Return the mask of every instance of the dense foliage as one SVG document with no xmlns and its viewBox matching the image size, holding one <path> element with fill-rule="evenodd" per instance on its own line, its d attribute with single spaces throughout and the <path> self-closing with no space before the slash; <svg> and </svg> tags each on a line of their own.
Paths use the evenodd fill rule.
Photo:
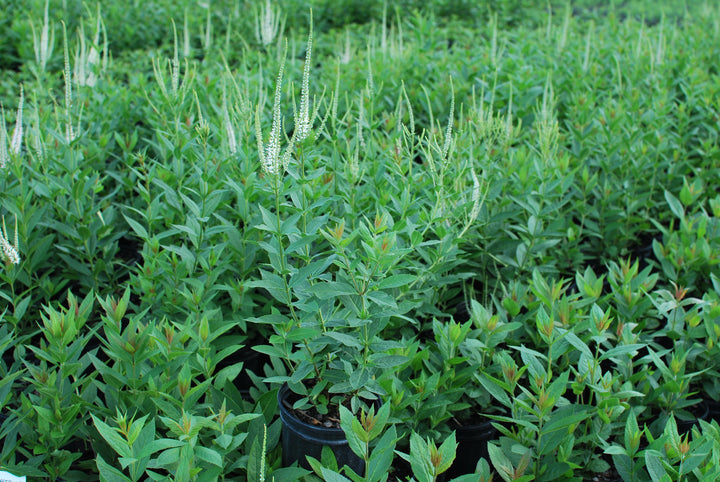
<svg viewBox="0 0 720 482">
<path fill-rule="evenodd" d="M 465 480 L 583 480 L 601 474 L 629 481 L 720 479 L 720 342 L 720 41 L 720 9 L 711 2 L 578 2 L 356 1 L 73 2 L 9 1 L 0 12 L 0 217 L 0 469 L 36 480 L 405 480 L 432 481 L 451 468 L 459 440 L 453 430 L 482 421 L 494 421 L 487 456 Z M 345 430 L 351 450 L 366 463 L 365 475 L 337 466 L 330 451 L 303 466 L 281 467 L 278 389 L 285 383 L 293 392 L 292 409 L 322 421 L 333 419 Z"/>
</svg>

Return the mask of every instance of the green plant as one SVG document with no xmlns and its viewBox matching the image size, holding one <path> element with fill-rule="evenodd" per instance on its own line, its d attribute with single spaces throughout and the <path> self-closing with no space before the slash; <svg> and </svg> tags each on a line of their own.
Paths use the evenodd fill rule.
<svg viewBox="0 0 720 482">
<path fill-rule="evenodd" d="M 283 154 L 280 147 L 280 96 L 283 72 L 282 65 L 277 82 L 273 113 L 273 125 L 268 144 L 263 146 L 258 109 L 256 122 L 261 163 L 274 206 L 267 208 L 261 205 L 262 222 L 257 229 L 270 235 L 269 240 L 258 243 L 267 253 L 271 271 L 260 269 L 260 279 L 250 285 L 264 289 L 285 308 L 282 312 L 276 309 L 270 314 L 255 318 L 255 322 L 271 324 L 275 334 L 268 339 L 272 345 L 255 347 L 258 351 L 283 358 L 290 369 L 290 376 L 274 377 L 273 381 L 287 382 L 302 397 L 293 405 L 298 409 L 313 404 L 321 414 L 326 414 L 330 403 L 337 404 L 348 396 L 361 395 L 372 398 L 384 392 L 375 380 L 381 370 L 402 364 L 404 358 L 387 354 L 391 348 L 400 348 L 399 344 L 382 340 L 381 335 L 397 306 L 392 294 L 394 290 L 409 283 L 412 277 L 405 275 L 391 275 L 391 270 L 408 250 L 399 246 L 398 233 L 393 230 L 392 219 L 379 210 L 373 223 L 360 222 L 350 234 L 345 233 L 346 220 L 337 217 L 333 228 L 326 227 L 331 216 L 319 213 L 332 207 L 339 199 L 323 190 L 313 196 L 308 190 L 317 173 L 305 170 L 313 152 L 302 142 L 310 135 L 315 115 L 309 108 L 309 66 L 313 34 L 309 38 L 301 95 L 301 104 L 290 143 Z M 300 149 L 299 157 L 295 158 L 292 151 Z"/>
<path fill-rule="evenodd" d="M 255 418 L 259 414 L 232 414 L 223 404 L 218 412 L 207 416 L 195 416 L 183 411 L 178 418 L 160 417 L 166 428 L 166 437 L 162 437 L 162 431 L 158 433 L 154 420 L 147 421 L 149 414 L 135 419 L 119 412 L 114 421 L 117 427 L 113 427 L 93 416 L 94 425 L 119 458 L 120 471 L 111 465 L 100 456 L 96 460 L 101 477 L 110 480 L 137 481 L 146 476 L 153 478 L 171 475 L 173 481 L 208 480 L 225 480 L 225 476 L 230 475 L 237 466 L 238 451 L 247 436 L 246 432 L 241 431 L 241 424 Z"/>
<path fill-rule="evenodd" d="M 450 461 L 451 447 L 433 448 L 465 414 L 490 413 L 504 433 L 489 457 L 498 478 L 578 478 L 605 471 L 615 461 L 598 455 L 630 433 L 624 472 L 635 480 L 716 478 L 718 436 L 704 423 L 697 436 L 677 437 L 658 425 L 688 422 L 695 399 L 720 394 L 717 249 L 718 183 L 717 65 L 720 24 L 713 2 L 630 2 L 609 6 L 586 0 L 529 5 L 527 1 L 314 1 L 312 14 L 301 1 L 246 3 L 154 0 L 129 4 L 100 0 L 97 9 L 61 0 L 8 0 L 0 13 L 0 100 L 0 340 L 1 468 L 33 478 L 136 478 L 314 480 L 314 474 L 296 467 L 282 468 L 276 385 L 287 382 L 297 391 L 290 404 L 324 422 L 360 415 L 351 438 L 369 439 L 368 400 L 381 397 L 388 420 L 369 444 L 354 443 L 376 479 L 396 449 L 414 460 L 415 480 L 430 480 Z M 352 476 L 335 466 L 326 451 L 314 471 Z M 260 368 L 239 361 L 254 346 L 264 357 Z M 490 478 L 487 460 L 465 479 Z"/>
<path fill-rule="evenodd" d="M 416 432 L 436 437 L 447 434 L 455 428 L 478 423 L 486 413 L 496 413 L 492 397 L 476 380 L 475 373 L 499 374 L 499 367 L 492 362 L 495 354 L 513 332 L 522 325 L 518 322 L 508 322 L 505 311 L 494 314 L 475 300 L 471 300 L 470 321 L 462 323 L 451 320 L 447 322 L 433 321 L 434 340 L 425 343 L 422 352 L 422 366 L 408 378 L 404 385 L 406 397 L 401 404 L 413 410 L 407 415 L 413 423 L 410 428 Z"/>
<path fill-rule="evenodd" d="M 84 351 L 92 335 L 86 324 L 92 308 L 94 295 L 90 294 L 80 301 L 68 292 L 67 305 L 59 310 L 48 305 L 42 315 L 41 338 L 38 346 L 28 345 L 32 356 L 26 356 L 24 362 L 27 375 L 22 379 L 32 389 L 21 392 L 19 405 L 15 408 L 17 419 L 17 434 L 24 442 L 14 455 L 13 465 L 27 463 L 34 474 L 40 473 L 53 479 L 77 476 L 70 471 L 71 465 L 85 453 L 90 436 L 87 426 L 89 418 L 88 409 L 95 401 L 97 394 L 93 387 L 89 355 Z"/>
<path fill-rule="evenodd" d="M 608 445 L 604 452 L 611 454 L 617 470 L 625 482 L 638 481 L 711 480 L 719 474 L 717 464 L 718 454 L 713 445 L 717 442 L 719 433 L 717 423 L 700 422 L 700 428 L 694 428 L 692 433 L 679 434 L 674 417 L 669 418 L 662 433 L 656 438 L 652 436 L 648 428 L 640 429 L 634 414 L 630 412 L 626 423 L 623 443 Z M 642 443 L 643 434 L 647 439 L 647 444 Z"/>
</svg>

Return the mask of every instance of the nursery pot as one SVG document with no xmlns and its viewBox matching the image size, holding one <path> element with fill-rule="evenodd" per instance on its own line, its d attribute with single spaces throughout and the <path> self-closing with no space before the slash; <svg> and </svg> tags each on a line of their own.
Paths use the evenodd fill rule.
<svg viewBox="0 0 720 482">
<path fill-rule="evenodd" d="M 311 470 L 305 456 L 311 456 L 320 461 L 322 448 L 326 446 L 330 447 L 334 454 L 339 468 L 346 465 L 358 474 L 364 474 L 364 461 L 353 452 L 350 448 L 343 430 L 338 428 L 330 428 L 312 425 L 297 418 L 288 407 L 292 405 L 288 401 L 292 393 L 287 385 L 283 385 L 278 394 L 278 400 L 282 425 L 281 439 L 282 449 L 282 463 L 284 467 L 288 467 L 297 461 L 301 467 Z"/>
<path fill-rule="evenodd" d="M 252 380 L 248 374 L 248 370 L 257 375 L 262 375 L 264 365 L 270 362 L 269 356 L 263 353 L 253 350 L 251 346 L 241 348 L 238 352 L 231 355 L 230 360 L 232 363 L 243 362 L 243 368 L 239 375 L 232 381 L 240 392 L 247 392 L 253 385 Z"/>
<path fill-rule="evenodd" d="M 480 458 L 485 458 L 489 463 L 488 442 L 497 438 L 498 433 L 497 429 L 493 426 L 491 421 L 487 421 L 483 423 L 461 426 L 453 422 L 451 426 L 455 431 L 458 445 L 455 460 L 446 475 L 448 480 L 466 474 L 471 474 L 475 472 L 476 466 Z"/>
<path fill-rule="evenodd" d="M 709 422 L 713 420 L 717 421 L 720 425 L 720 401 L 708 400 L 706 402 L 708 406 L 709 412 L 707 420 Z"/>
<path fill-rule="evenodd" d="M 697 418 L 693 420 L 686 420 L 676 419 L 677 426 L 678 432 L 681 435 L 688 433 L 692 430 L 692 428 L 699 425 L 699 421 L 702 420 L 708 421 L 710 414 L 710 405 L 707 401 L 702 401 L 697 405 L 697 409 L 695 411 L 695 415 L 697 415 Z"/>
</svg>

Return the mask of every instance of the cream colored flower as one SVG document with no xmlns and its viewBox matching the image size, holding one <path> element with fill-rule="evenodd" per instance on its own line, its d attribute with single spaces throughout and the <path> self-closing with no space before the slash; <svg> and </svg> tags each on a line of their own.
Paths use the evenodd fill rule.
<svg viewBox="0 0 720 482">
<path fill-rule="evenodd" d="M 255 23 L 257 40 L 265 47 L 272 43 L 276 37 L 280 35 L 284 27 L 284 20 L 281 19 L 282 16 L 279 8 L 274 8 L 271 4 L 270 0 L 266 0 L 264 7 L 261 7 L 260 12 L 256 14 Z"/>
<path fill-rule="evenodd" d="M 259 112 L 260 106 L 258 105 L 256 112 L 256 134 L 260 158 L 263 171 L 267 174 L 275 175 L 279 174 L 283 164 L 281 160 L 281 148 L 280 144 L 281 140 L 282 120 L 280 103 L 281 101 L 283 74 L 284 74 L 284 57 L 276 81 L 276 86 L 274 99 L 272 128 L 269 136 L 268 143 L 264 146 Z"/>
<path fill-rule="evenodd" d="M 0 104 L 0 169 L 5 168 L 10 161 L 10 153 L 17 155 L 21 152 L 22 147 L 23 127 L 23 117 L 24 95 L 23 87 L 21 84 L 20 89 L 20 99 L 19 99 L 15 126 L 9 142 L 9 150 L 8 147 L 8 136 L 7 127 L 5 121 L 5 113 L 4 108 Z"/>
<path fill-rule="evenodd" d="M 307 45 L 306 55 L 303 73 L 303 78 L 301 92 L 300 110 L 296 124 L 295 133 L 297 143 L 302 143 L 308 136 L 312 127 L 312 123 L 314 119 L 311 119 L 310 111 L 309 90 L 309 81 L 312 50 L 312 37 L 313 33 L 312 26 L 312 19 L 311 17 L 310 30 Z"/>
<path fill-rule="evenodd" d="M 2 257 L 5 262 L 9 264 L 19 264 L 20 260 L 19 253 L 17 229 L 17 217 L 16 222 L 14 240 L 14 244 L 10 243 L 5 224 L 5 221 L 3 217 L 3 228 L 1 233 L 0 231 L 0 248 Z"/>
</svg>

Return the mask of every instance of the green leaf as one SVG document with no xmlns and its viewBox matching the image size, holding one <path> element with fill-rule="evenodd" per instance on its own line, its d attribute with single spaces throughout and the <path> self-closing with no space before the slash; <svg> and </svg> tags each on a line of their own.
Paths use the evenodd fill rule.
<svg viewBox="0 0 720 482">
<path fill-rule="evenodd" d="M 501 448 L 494 443 L 490 442 L 487 446 L 490 459 L 496 471 L 506 482 L 510 482 L 512 480 L 512 475 L 514 472 L 514 468 L 511 461 L 510 461 Z"/>
<path fill-rule="evenodd" d="M 266 345 L 253 346 L 253 350 L 268 355 L 272 357 L 283 358 L 285 357 L 285 353 L 277 347 Z"/>
<path fill-rule="evenodd" d="M 385 289 L 396 288 L 404 286 L 410 284 L 416 280 L 416 276 L 408 274 L 399 274 L 390 276 L 381 280 L 376 286 L 380 289 Z"/>
<path fill-rule="evenodd" d="M 304 327 L 299 328 L 295 328 L 286 336 L 287 340 L 292 341 L 297 341 L 310 340 L 314 339 L 320 335 L 320 331 L 316 328 Z"/>
<path fill-rule="evenodd" d="M 321 460 L 320 462 L 322 466 L 330 469 L 334 471 L 339 472 L 340 468 L 338 466 L 337 460 L 333 451 L 330 446 L 326 445 L 322 447 L 321 454 Z M 316 472 L 319 474 L 322 472 L 318 469 Z M 310 461 L 311 457 L 307 456 L 306 458 Z"/>
<path fill-rule="evenodd" d="M 684 209 L 680 201 L 673 195 L 669 191 L 665 190 L 664 194 L 671 211 L 674 215 L 680 219 L 684 219 Z"/>
<path fill-rule="evenodd" d="M 353 390 L 357 390 L 365 386 L 368 382 L 370 378 L 370 374 L 368 370 L 364 368 L 354 370 L 350 375 L 349 380 L 351 386 Z"/>
<path fill-rule="evenodd" d="M 127 458 L 132 458 L 133 456 L 131 447 L 128 446 L 126 441 L 121 437 L 119 433 L 93 415 L 92 413 L 91 416 L 98 431 L 102 435 L 105 440 L 113 449 L 117 453 L 121 456 Z"/>
<path fill-rule="evenodd" d="M 563 337 L 569 341 L 571 345 L 583 354 L 585 354 L 588 358 L 592 359 L 593 355 L 588 346 L 574 333 L 570 331 L 564 333 Z"/>
<path fill-rule="evenodd" d="M 285 254 L 291 254 L 299 251 L 305 247 L 313 243 L 319 236 L 317 235 L 305 235 L 296 240 L 289 244 L 285 250 Z"/>
<path fill-rule="evenodd" d="M 136 457 L 140 459 L 147 457 L 161 450 L 165 450 L 169 448 L 173 448 L 178 447 L 184 444 L 184 442 L 178 440 L 170 439 L 157 439 L 142 447 L 140 451 Z"/>
<path fill-rule="evenodd" d="M 221 468 L 223 467 L 223 458 L 219 453 L 212 449 L 200 446 L 196 446 L 194 449 L 195 454 L 199 459 Z"/>
<path fill-rule="evenodd" d="M 667 474 L 664 468 L 659 456 L 651 451 L 645 451 L 645 457 L 646 467 L 650 476 L 654 482 L 658 482 L 668 475 Z"/>
<path fill-rule="evenodd" d="M 126 221 L 131 228 L 141 239 L 145 240 L 149 240 L 149 236 L 146 229 L 139 223 L 126 215 L 123 215 Z"/>
<path fill-rule="evenodd" d="M 551 398 L 556 401 L 564 394 L 567 388 L 569 377 L 570 371 L 565 371 L 558 376 L 550 385 L 547 390 L 547 395 Z"/>
<path fill-rule="evenodd" d="M 351 480 L 336 472 L 324 467 L 321 468 L 322 474 L 323 479 L 324 478 L 325 482 L 352 482 Z"/>
<path fill-rule="evenodd" d="M 417 478 L 418 482 L 433 482 L 432 471 L 432 465 L 430 459 L 430 449 L 428 443 L 424 440 L 416 433 L 412 431 L 410 441 L 410 452 L 409 460 L 412 469 L 413 475 Z"/>
<path fill-rule="evenodd" d="M 604 451 L 606 454 L 615 455 L 623 455 L 627 456 L 627 452 L 624 448 L 619 445 L 611 445 L 613 446 L 606 447 Z"/>
<path fill-rule="evenodd" d="M 390 413 L 390 404 L 383 404 L 377 412 L 375 416 L 375 425 L 370 429 L 369 436 L 370 440 L 374 439 L 382 433 L 388 421 Z"/>
<path fill-rule="evenodd" d="M 375 291 L 368 294 L 368 299 L 381 306 L 389 307 L 393 309 L 398 308 L 394 297 L 387 293 L 382 291 Z"/>
<path fill-rule="evenodd" d="M 547 373 L 545 367 L 540 363 L 539 358 L 546 361 L 547 357 L 534 350 L 528 348 L 524 346 L 512 347 L 519 351 L 524 364 L 528 367 L 528 371 L 532 378 L 547 378 Z"/>
<path fill-rule="evenodd" d="M 135 445 L 135 443 L 140 434 L 143 429 L 145 422 L 149 415 L 146 415 L 134 421 L 133 421 L 129 432 L 127 435 L 127 442 L 130 446 Z M 152 427 L 154 432 L 154 425 L 153 427 Z"/>
<path fill-rule="evenodd" d="M 640 438 L 642 433 L 639 428 L 634 411 L 630 410 L 625 425 L 624 438 L 625 448 L 628 452 L 624 455 L 635 455 L 635 453 L 639 447 Z"/>
<path fill-rule="evenodd" d="M 539 454 L 544 455 L 549 453 L 557 448 L 559 444 L 572 434 L 572 428 L 591 415 L 586 409 L 578 409 L 572 405 L 552 413 L 552 419 L 543 427 L 538 437 L 542 439 L 542 443 L 538 446 L 537 450 Z"/>
<path fill-rule="evenodd" d="M 347 408 L 340 404 L 339 411 L 340 411 L 341 427 L 345 434 L 351 449 L 355 454 L 362 458 L 365 456 L 365 444 L 361 441 L 362 434 L 359 435 L 355 433 L 356 426 L 355 428 L 353 422 L 357 422 L 357 421 L 353 414 Z"/>
<path fill-rule="evenodd" d="M 333 282 L 319 282 L 310 287 L 308 291 L 322 300 L 333 298 L 346 295 L 357 295 L 358 293 L 356 289 L 351 285 L 345 282 L 339 281 L 335 281 Z"/>
<path fill-rule="evenodd" d="M 343 344 L 344 345 L 352 348 L 361 349 L 362 345 L 356 337 L 347 334 L 329 331 L 325 333 L 325 335 Z"/>
<path fill-rule="evenodd" d="M 299 366 L 295 370 L 291 378 L 291 384 L 298 384 L 309 375 L 314 372 L 314 365 L 307 360 L 302 360 Z"/>
<path fill-rule="evenodd" d="M 278 233 L 279 229 L 278 221 L 277 216 L 272 213 L 265 208 L 261 205 L 257 205 L 261 213 L 264 224 L 258 225 L 257 224 L 257 228 L 263 230 L 268 231 L 274 233 Z"/>
<path fill-rule="evenodd" d="M 440 454 L 440 464 L 437 468 L 437 474 L 443 473 L 449 469 L 455 459 L 457 447 L 458 445 L 456 441 L 455 432 L 453 431 L 449 437 L 448 436 L 438 449 L 438 453 Z"/>
<path fill-rule="evenodd" d="M 633 464 L 632 460 L 629 456 L 620 454 L 613 454 L 612 457 L 613 464 L 618 473 L 624 481 L 629 480 L 633 477 Z"/>
<path fill-rule="evenodd" d="M 392 426 L 382 436 L 372 451 L 366 472 L 366 482 L 380 482 L 388 474 L 394 455 L 394 450 L 397 440 L 397 434 L 394 426 Z"/>
<path fill-rule="evenodd" d="M 645 344 L 629 344 L 615 347 L 608 350 L 601 355 L 599 359 L 601 361 L 607 359 L 611 359 L 623 355 L 631 354 L 646 346 Z"/>
<path fill-rule="evenodd" d="M 266 482 L 276 481 L 274 482 L 287 481 L 296 481 L 303 480 L 303 476 L 304 477 L 312 473 L 307 470 L 299 467 L 288 467 L 275 470 L 265 478 Z"/>
<path fill-rule="evenodd" d="M 102 456 L 98 453 L 96 460 L 96 464 L 98 468 L 101 482 L 133 482 L 132 480 L 117 469 L 111 466 L 105 462 Z"/>
<path fill-rule="evenodd" d="M 381 355 L 376 359 L 372 357 L 372 361 L 377 368 L 384 369 L 393 368 L 401 365 L 409 361 L 409 357 L 398 355 Z"/>
<path fill-rule="evenodd" d="M 482 373 L 475 373 L 476 378 L 490 395 L 505 406 L 508 407 L 512 407 L 512 402 L 506 391 L 509 391 L 510 387 L 503 382 L 489 375 Z"/>
</svg>

